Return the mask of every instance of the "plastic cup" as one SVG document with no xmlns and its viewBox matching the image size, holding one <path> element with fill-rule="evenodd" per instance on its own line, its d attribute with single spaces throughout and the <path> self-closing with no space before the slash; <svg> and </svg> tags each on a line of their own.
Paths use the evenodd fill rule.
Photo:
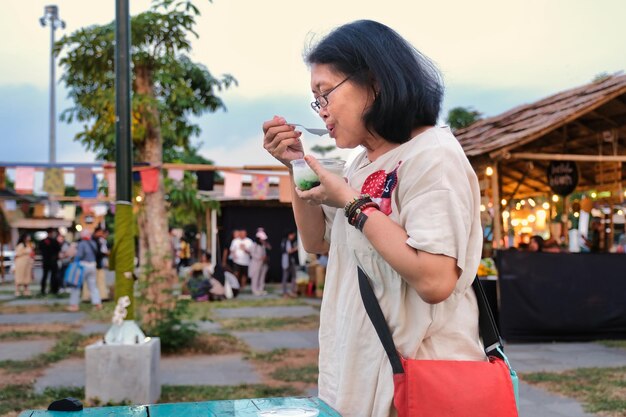
<svg viewBox="0 0 626 417">
<path fill-rule="evenodd" d="M 295 183 L 298 189 L 305 191 L 321 184 L 317 175 L 308 165 L 304 159 L 299 159 L 291 161 Z M 318 159 L 318 161 L 323 167 L 339 176 L 343 176 L 343 173 L 346 162 L 344 160 L 336 159 Z"/>
</svg>

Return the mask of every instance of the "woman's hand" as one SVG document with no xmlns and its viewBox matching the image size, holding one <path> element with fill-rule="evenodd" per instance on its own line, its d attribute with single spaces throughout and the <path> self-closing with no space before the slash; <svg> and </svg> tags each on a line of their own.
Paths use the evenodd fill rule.
<svg viewBox="0 0 626 417">
<path fill-rule="evenodd" d="M 274 118 L 263 123 L 264 141 L 264 147 L 272 156 L 285 165 L 291 170 L 291 166 L 290 161 L 303 158 L 304 154 L 303 146 L 300 140 L 302 132 L 296 131 L 294 126 L 287 124 L 285 119 L 275 115 Z"/>
<path fill-rule="evenodd" d="M 297 195 L 302 199 L 306 201 L 310 204 L 324 204 L 328 206 L 343 208 L 349 200 L 360 195 L 358 191 L 350 187 L 344 178 L 337 175 L 323 168 L 314 157 L 308 155 L 303 158 L 317 175 L 321 184 L 306 191 L 296 189 Z"/>
</svg>

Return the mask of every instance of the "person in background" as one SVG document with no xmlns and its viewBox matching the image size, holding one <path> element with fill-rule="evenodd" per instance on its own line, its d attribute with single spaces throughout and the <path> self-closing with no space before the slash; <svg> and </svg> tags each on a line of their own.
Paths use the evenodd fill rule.
<svg viewBox="0 0 626 417">
<path fill-rule="evenodd" d="M 16 245 L 14 263 L 15 296 L 30 296 L 31 294 L 29 286 L 32 282 L 34 260 L 32 256 L 33 252 L 31 237 L 27 234 L 22 234 L 19 239 Z"/>
<path fill-rule="evenodd" d="M 530 238 L 528 246 L 528 251 L 533 252 L 542 252 L 544 247 L 544 240 L 541 236 L 537 235 L 534 235 Z"/>
<path fill-rule="evenodd" d="M 547 253 L 560 253 L 564 251 L 561 248 L 556 240 L 552 238 L 545 240 L 543 244 L 542 252 Z"/>
<path fill-rule="evenodd" d="M 264 290 L 265 282 L 265 278 L 268 271 L 268 266 L 269 258 L 267 252 L 269 247 L 268 237 L 263 229 L 259 228 L 255 236 L 254 242 L 249 253 L 251 258 L 248 271 L 251 281 L 251 289 L 253 294 L 259 297 L 268 293 Z"/>
<path fill-rule="evenodd" d="M 233 270 L 240 284 L 240 289 L 243 290 L 247 283 L 248 273 L 248 269 L 250 262 L 250 253 L 253 243 L 251 239 L 247 237 L 247 231 L 244 229 L 239 229 L 237 235 L 230 244 L 230 251 L 233 263 Z"/>
<path fill-rule="evenodd" d="M 180 273 L 180 269 L 183 268 L 189 267 L 191 263 L 191 246 L 187 237 L 183 236 L 180 241 L 180 245 L 178 255 L 179 261 L 177 269 L 177 272 Z"/>
<path fill-rule="evenodd" d="M 90 292 L 91 303 L 94 308 L 98 310 L 102 309 L 100 294 L 96 282 L 96 276 L 97 272 L 96 265 L 96 261 L 98 249 L 97 244 L 91 237 L 91 233 L 84 228 L 81 234 L 81 239 L 78 244 L 75 259 L 78 260 L 83 268 L 83 281 L 86 282 Z M 70 290 L 69 306 L 65 310 L 75 312 L 79 310 L 79 306 L 81 287 L 75 287 Z"/>
<path fill-rule="evenodd" d="M 626 233 L 622 233 L 619 238 L 617 243 L 614 249 L 614 253 L 618 253 L 622 254 L 626 253 Z"/>
<path fill-rule="evenodd" d="M 230 251 L 230 247 L 232 243 L 239 235 L 239 230 L 234 229 L 231 233 L 229 240 L 225 242 L 224 248 L 222 254 L 221 263 L 222 267 L 228 266 L 232 268 L 233 267 L 232 254 Z"/>
<path fill-rule="evenodd" d="M 296 288 L 297 284 L 296 280 L 297 270 L 297 266 L 299 266 L 297 237 L 296 232 L 292 230 L 288 230 L 285 234 L 281 242 L 281 246 L 282 288 L 283 297 L 295 297 L 297 293 Z"/>
<path fill-rule="evenodd" d="M 292 205 L 299 235 L 305 250 L 310 253 L 329 253 L 319 330 L 319 397 L 345 417 L 383 417 L 395 415 L 393 373 L 389 360 L 360 299 L 357 266 L 361 267 L 373 287 L 399 353 L 405 358 L 449 360 L 488 361 L 479 338 L 477 300 L 471 286 L 480 262 L 483 243 L 483 232 L 480 219 L 480 188 L 476 174 L 454 134 L 448 126 L 437 126 L 444 90 L 440 74 L 435 65 L 391 28 L 370 20 L 359 20 L 336 28 L 307 51 L 305 58 L 310 70 L 311 107 L 318 113 L 338 148 L 361 149 L 341 176 L 324 169 L 314 157 L 304 153 L 300 131 L 283 117 L 276 116 L 263 123 L 263 147 L 290 170 Z M 302 158 L 318 176 L 320 184 L 307 191 L 296 189 L 291 161 Z"/>
<path fill-rule="evenodd" d="M 59 234 L 57 238 L 60 247 L 59 258 L 59 262 L 58 281 L 61 288 L 65 288 L 64 279 L 65 273 L 74 256 L 76 252 L 76 247 L 66 240 L 63 235 Z"/>
<path fill-rule="evenodd" d="M 108 265 L 108 260 L 109 250 L 107 241 L 108 231 L 99 226 L 95 228 L 91 239 L 97 244 L 96 263 L 96 282 L 100 295 L 101 300 L 109 300 L 109 289 L 106 280 L 106 268 Z M 90 291 L 87 283 L 85 280 L 82 291 L 82 301 L 88 301 L 91 299 Z"/>
<path fill-rule="evenodd" d="M 58 279 L 58 265 L 59 255 L 61 248 L 57 240 L 58 231 L 50 227 L 47 231 L 47 237 L 40 241 L 38 248 L 42 258 L 43 273 L 41 279 L 41 294 L 42 296 L 46 295 L 46 285 L 49 277 L 51 294 L 58 294 L 60 285 Z"/>
</svg>

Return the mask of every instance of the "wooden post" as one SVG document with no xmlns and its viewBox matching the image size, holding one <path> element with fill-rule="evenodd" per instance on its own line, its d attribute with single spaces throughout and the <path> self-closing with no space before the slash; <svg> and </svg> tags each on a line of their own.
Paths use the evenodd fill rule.
<svg viewBox="0 0 626 417">
<path fill-rule="evenodd" d="M 502 222 L 500 198 L 499 179 L 499 161 L 495 161 L 493 168 L 493 173 L 491 177 L 491 183 L 494 213 L 493 218 L 493 239 L 492 246 L 494 250 L 500 248 L 502 236 Z"/>
</svg>

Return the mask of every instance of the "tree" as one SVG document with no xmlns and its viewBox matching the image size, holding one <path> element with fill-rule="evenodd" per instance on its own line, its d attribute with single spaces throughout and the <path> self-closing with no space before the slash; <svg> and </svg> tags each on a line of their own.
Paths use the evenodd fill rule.
<svg viewBox="0 0 626 417">
<path fill-rule="evenodd" d="M 446 123 L 454 130 L 465 128 L 469 126 L 475 122 L 481 119 L 482 115 L 479 111 L 474 110 L 470 107 L 463 107 L 459 106 L 449 110 L 448 115 L 446 119 Z"/>
<path fill-rule="evenodd" d="M 169 218 L 169 224 L 179 228 L 193 224 L 198 232 L 203 231 L 206 209 L 219 209 L 219 204 L 215 201 L 203 199 L 198 196 L 196 176 L 192 172 L 186 171 L 182 181 L 177 183 L 170 179 L 165 179 L 165 187 L 167 194 Z M 188 150 L 171 155 L 176 163 L 194 164 L 213 165 L 212 161 L 208 160 L 198 153 L 198 147 L 192 147 Z M 200 243 L 198 240 L 196 247 L 198 254 L 200 249 Z"/>
<path fill-rule="evenodd" d="M 310 148 L 312 152 L 320 154 L 323 159 L 327 152 L 328 153 L 331 152 L 336 149 L 336 146 L 332 145 L 323 146 L 319 145 L 316 145 Z"/>
<path fill-rule="evenodd" d="M 199 11 L 190 1 L 155 0 L 150 10 L 131 18 L 132 100 L 132 135 L 135 161 L 145 162 L 158 166 L 163 162 L 163 149 L 181 148 L 189 150 L 191 137 L 199 133 L 199 127 L 188 120 L 188 116 L 225 108 L 217 93 L 237 82 L 231 75 L 225 75 L 220 79 L 214 78 L 206 67 L 193 62 L 186 54 L 192 49 L 187 35 L 198 36 L 193 30 Z M 62 119 L 71 122 L 75 120 L 85 123 L 85 128 L 75 138 L 101 158 L 114 161 L 115 145 L 115 93 L 114 48 L 115 26 L 113 22 L 107 25 L 83 28 L 61 39 L 54 48 L 57 54 L 65 53 L 59 62 L 65 71 L 62 78 L 75 105 L 62 113 Z M 147 194 L 138 217 L 140 238 L 146 246 L 142 262 L 148 266 L 145 279 L 149 282 L 159 277 L 158 282 L 173 283 L 175 278 L 171 265 L 171 251 L 169 239 L 163 179 L 160 174 L 158 191 Z M 148 286 L 147 303 L 167 303 L 168 299 L 162 295 L 160 285 Z M 148 326 L 160 318 L 148 311 L 143 320 Z"/>
</svg>

